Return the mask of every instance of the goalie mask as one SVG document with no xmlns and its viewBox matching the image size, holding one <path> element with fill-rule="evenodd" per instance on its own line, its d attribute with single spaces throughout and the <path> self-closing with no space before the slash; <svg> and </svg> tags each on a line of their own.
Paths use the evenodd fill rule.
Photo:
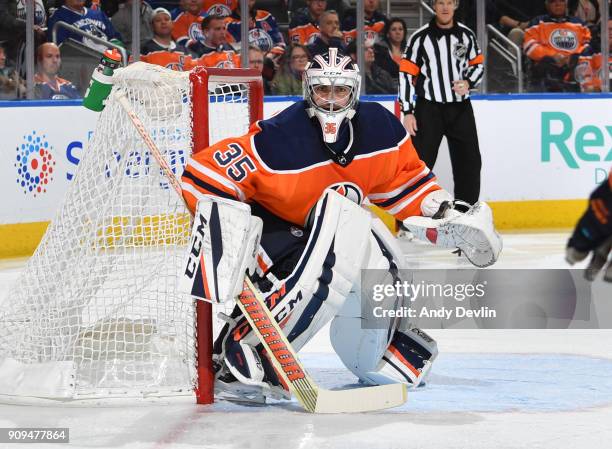
<svg viewBox="0 0 612 449">
<path fill-rule="evenodd" d="M 345 119 L 351 120 L 355 113 L 355 107 L 359 98 L 361 77 L 358 68 L 352 61 L 350 57 L 338 54 L 338 49 L 331 47 L 326 54 L 316 55 L 306 67 L 304 73 L 303 86 L 304 98 L 309 104 L 307 111 L 309 117 L 316 117 L 322 129 L 324 142 L 333 143 L 337 141 L 340 128 Z"/>
</svg>

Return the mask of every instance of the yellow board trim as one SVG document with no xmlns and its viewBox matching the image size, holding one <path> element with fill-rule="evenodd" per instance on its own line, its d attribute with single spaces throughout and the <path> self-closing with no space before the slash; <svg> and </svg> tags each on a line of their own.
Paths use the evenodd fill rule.
<svg viewBox="0 0 612 449">
<path fill-rule="evenodd" d="M 520 230 L 566 229 L 573 228 L 586 209 L 589 200 L 580 199 L 576 200 L 552 200 L 520 201 L 488 202 L 492 209 L 496 228 L 503 231 Z M 397 231 L 395 219 L 383 210 L 375 206 L 370 206 L 375 214 L 380 217 L 393 233 Z"/>
<path fill-rule="evenodd" d="M 489 202 L 492 209 L 497 229 L 505 231 L 520 230 L 563 229 L 572 228 L 586 209 L 588 201 L 580 198 L 580 200 L 551 200 L 527 201 Z M 29 256 L 34 252 L 46 230 L 49 222 L 10 224 L 0 225 L 0 258 L 11 258 Z M 376 206 L 370 206 L 373 211 L 392 231 L 396 233 L 396 221 L 392 216 Z M 182 229 L 180 220 L 172 225 Z M 145 242 L 150 242 L 151 236 L 143 238 Z"/>
<path fill-rule="evenodd" d="M 586 210 L 588 204 L 588 200 L 584 199 L 576 200 L 554 200 L 522 201 L 492 202 L 488 203 L 492 209 L 496 228 L 500 230 L 531 230 L 554 229 L 569 229 L 574 227 L 582 215 Z"/>
<path fill-rule="evenodd" d="M 33 253 L 43 236 L 50 222 L 34 222 L 32 223 L 6 224 L 0 226 L 0 258 L 11 258 L 29 256 Z"/>
</svg>

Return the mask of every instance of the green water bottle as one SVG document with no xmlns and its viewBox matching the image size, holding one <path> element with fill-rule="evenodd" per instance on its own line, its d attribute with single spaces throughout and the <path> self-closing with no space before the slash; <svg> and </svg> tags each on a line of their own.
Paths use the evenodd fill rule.
<svg viewBox="0 0 612 449">
<path fill-rule="evenodd" d="M 103 110 L 105 106 L 105 102 L 109 95 L 112 89 L 113 81 L 112 77 L 115 69 L 119 67 L 121 63 L 121 54 L 115 49 L 107 49 L 104 53 L 99 64 L 93 72 L 90 83 L 83 100 L 83 105 L 87 108 L 94 111 L 99 112 Z"/>
</svg>

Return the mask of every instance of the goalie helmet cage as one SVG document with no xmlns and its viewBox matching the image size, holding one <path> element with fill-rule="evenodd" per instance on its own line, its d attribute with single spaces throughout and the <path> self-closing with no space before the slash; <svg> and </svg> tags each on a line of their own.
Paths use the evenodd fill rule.
<svg viewBox="0 0 612 449">
<path fill-rule="evenodd" d="M 214 375 L 212 364 L 213 306 L 178 291 L 177 284 L 186 255 L 192 219 L 187 208 L 169 184 L 118 101 L 111 95 L 98 119 L 96 129 L 63 202 L 35 252 L 5 298 L 0 311 L 0 402 L 81 404 L 108 399 L 154 398 L 196 394 L 197 403 L 213 403 Z M 180 174 L 191 152 L 199 151 L 226 137 L 244 134 L 252 122 L 263 118 L 263 88 L 260 74 L 256 70 L 199 68 L 189 73 L 173 71 L 139 62 L 115 72 L 113 89 L 121 89 L 173 171 Z"/>
</svg>

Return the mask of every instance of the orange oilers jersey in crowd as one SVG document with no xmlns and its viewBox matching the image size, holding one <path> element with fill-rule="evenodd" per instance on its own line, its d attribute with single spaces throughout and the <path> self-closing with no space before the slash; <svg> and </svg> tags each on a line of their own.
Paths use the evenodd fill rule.
<svg viewBox="0 0 612 449">
<path fill-rule="evenodd" d="M 185 45 L 190 40 L 203 40 L 203 35 L 201 27 L 201 23 L 204 18 L 200 15 L 194 15 L 185 11 L 178 15 L 173 24 L 172 35 L 173 40 L 180 45 Z"/>
<path fill-rule="evenodd" d="M 220 68 L 228 69 L 241 67 L 240 56 L 231 50 L 225 50 L 227 51 L 213 52 L 204 55 L 196 59 L 192 59 L 190 69 L 197 66 Z"/>
<path fill-rule="evenodd" d="M 584 57 L 580 57 L 579 61 L 575 69 L 575 79 L 579 84 L 583 92 L 600 92 L 602 89 L 602 79 L 604 79 L 605 75 L 602 70 L 603 55 L 600 53 L 592 56 Z M 612 55 L 609 58 L 609 66 L 612 70 Z"/>
<path fill-rule="evenodd" d="M 309 213 L 326 189 L 331 188 L 360 204 L 366 198 L 401 220 L 411 215 L 421 215 L 421 202 L 428 193 L 440 189 L 433 174 L 419 158 L 407 133 L 397 118 L 379 104 L 366 102 L 358 103 L 356 114 L 346 129 L 348 146 L 343 154 L 346 158 L 345 166 L 333 161 L 330 148 L 324 146 L 319 123 L 307 116 L 305 100 L 294 104 L 275 116 L 252 125 L 249 133 L 241 137 L 225 139 L 195 154 L 188 162 L 181 179 L 184 197 L 190 209 L 194 212 L 199 197 L 205 194 L 246 202 L 255 202 L 282 219 L 301 226 L 305 224 Z"/>
<path fill-rule="evenodd" d="M 250 16 L 248 37 L 249 39 L 249 44 L 260 49 L 265 53 L 272 52 L 276 54 L 280 54 L 284 53 L 285 44 L 284 39 L 274 16 L 267 11 L 263 10 L 257 10 Z M 240 42 L 241 38 L 241 17 L 235 10 L 232 15 L 226 18 L 227 40 L 229 43 Z"/>
<path fill-rule="evenodd" d="M 365 42 L 370 45 L 372 45 L 379 41 L 380 35 L 383 32 L 387 19 L 382 13 L 375 11 L 370 19 L 365 18 L 364 35 Z M 346 44 L 348 44 L 356 39 L 357 34 L 356 25 L 356 17 L 354 13 L 347 13 L 342 23 L 342 30 Z"/>
<path fill-rule="evenodd" d="M 143 55 L 140 56 L 140 60 L 147 63 L 163 66 L 163 67 L 177 71 L 181 71 L 190 70 L 194 65 L 191 56 L 185 54 L 181 52 L 171 51 L 158 51 Z"/>
<path fill-rule="evenodd" d="M 292 43 L 306 45 L 313 43 L 316 38 L 320 35 L 319 28 L 312 23 L 309 23 L 304 25 L 299 25 L 293 28 L 290 28 L 288 32 L 289 39 Z"/>
<path fill-rule="evenodd" d="M 224 17 L 231 15 L 233 10 L 239 7 L 239 0 L 204 0 L 203 5 L 203 12 L 207 15 L 218 15 Z"/>
<path fill-rule="evenodd" d="M 546 57 L 552 57 L 559 54 L 565 55 L 580 54 L 590 51 L 591 33 L 584 23 L 579 19 L 575 17 L 568 17 L 561 19 L 555 19 L 547 15 L 537 17 L 530 22 L 530 26 L 526 30 L 524 38 L 523 49 L 527 56 L 534 61 L 539 61 Z"/>
<path fill-rule="evenodd" d="M 320 34 L 317 21 L 312 19 L 308 10 L 308 9 L 296 11 L 293 15 L 289 26 L 288 35 L 290 42 L 298 44 L 307 45 L 311 44 Z"/>
</svg>

